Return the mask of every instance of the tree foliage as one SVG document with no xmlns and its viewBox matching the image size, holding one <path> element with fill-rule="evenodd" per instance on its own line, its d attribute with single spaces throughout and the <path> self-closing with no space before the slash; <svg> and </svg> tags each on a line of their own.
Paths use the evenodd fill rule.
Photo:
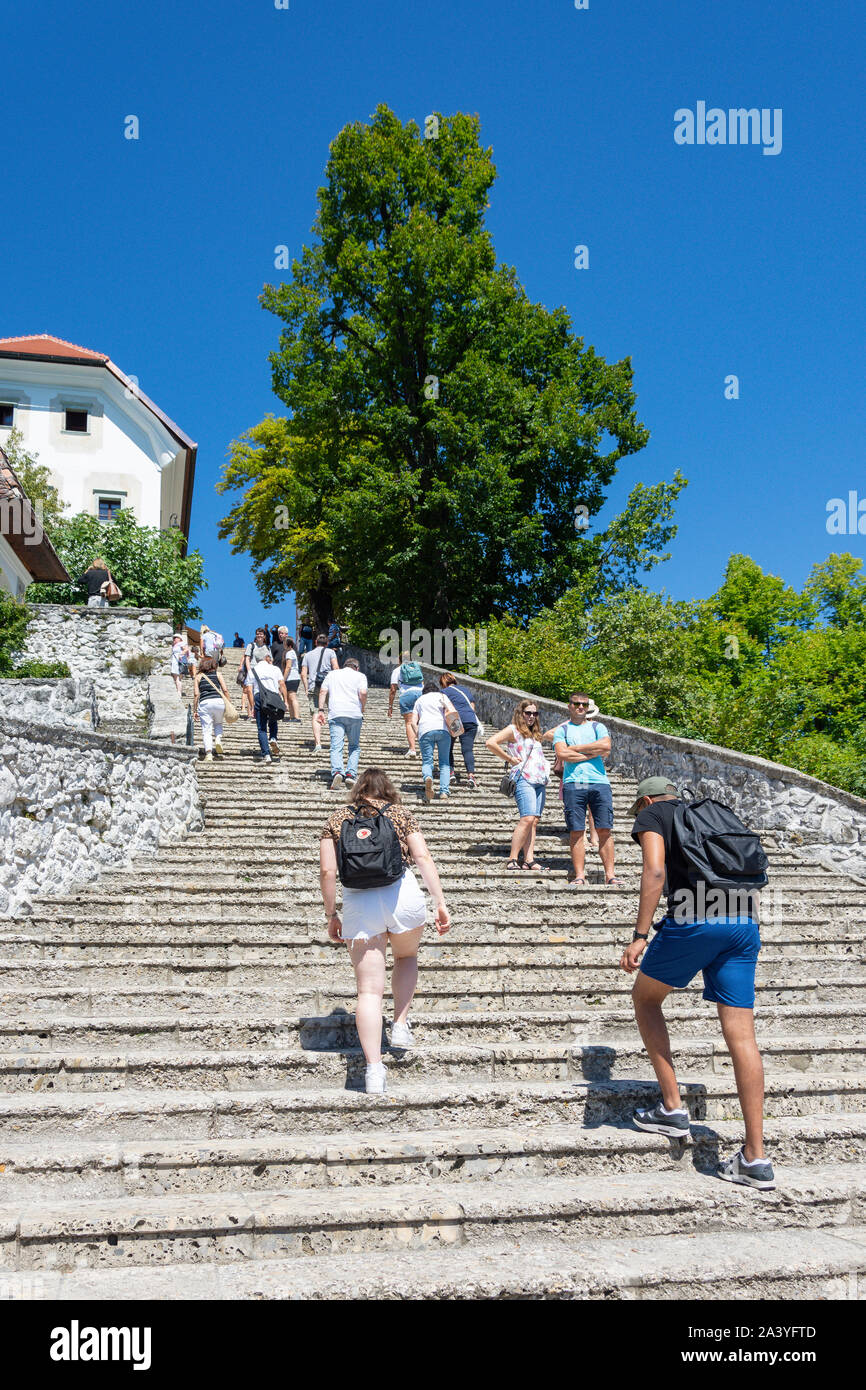
<svg viewBox="0 0 866 1390">
<path fill-rule="evenodd" d="M 746 555 L 731 556 L 721 588 L 708 599 L 682 603 L 632 586 L 609 591 L 587 608 L 584 592 L 575 588 L 524 626 L 511 619 L 491 622 L 488 629 L 488 678 L 558 700 L 577 687 L 588 689 L 605 713 L 686 737 L 701 739 L 780 762 L 866 796 L 866 581 L 861 560 L 843 553 L 815 566 L 801 594 L 765 572 Z"/>
<path fill-rule="evenodd" d="M 123 594 L 122 603 L 129 606 L 167 608 L 172 610 L 175 622 L 199 617 L 202 610 L 193 603 L 203 584 L 203 556 L 197 551 L 184 555 L 185 537 L 177 527 L 164 530 L 138 525 L 131 510 L 123 510 L 109 524 L 83 512 L 58 523 L 51 540 L 72 581 L 67 584 L 33 584 L 27 590 L 27 600 L 36 603 L 86 603 L 86 589 L 81 581 L 84 571 L 96 556 L 104 558 Z"/>
<path fill-rule="evenodd" d="M 265 287 L 261 303 L 283 323 L 279 347 L 271 356 L 274 391 L 290 412 L 285 420 L 267 419 L 234 444 L 219 490 L 243 494 L 221 524 L 235 551 L 250 550 L 263 596 L 273 600 L 294 589 L 320 623 L 337 613 L 363 642 L 405 617 L 424 627 L 445 627 L 484 621 L 490 613 L 533 616 L 582 578 L 597 584 L 601 561 L 622 584 L 656 561 L 656 552 L 671 538 L 670 505 L 684 481 L 635 490 L 628 511 L 613 531 L 589 534 L 621 457 L 645 447 L 649 434 L 637 419 L 630 359 L 609 364 L 577 335 L 564 308 L 549 310 L 529 299 L 512 268 L 498 263 L 485 220 L 496 172 L 475 116 L 439 117 L 435 140 L 380 105 L 370 124 L 349 124 L 332 143 L 313 233 L 285 284 Z M 575 528 L 577 506 L 588 526 Z"/>
<path fill-rule="evenodd" d="M 0 587 L 0 679 L 31 677 L 60 677 L 69 675 L 69 669 L 66 663 L 16 662 L 15 657 L 24 647 L 30 615 L 27 606 Z"/>
<path fill-rule="evenodd" d="M 18 479 L 26 496 L 34 505 L 41 518 L 41 524 L 49 539 L 53 538 L 63 517 L 65 504 L 57 488 L 51 481 L 51 473 L 47 466 L 38 463 L 38 454 L 32 454 L 23 447 L 23 435 L 17 427 L 12 427 L 3 447 L 10 464 Z"/>
</svg>

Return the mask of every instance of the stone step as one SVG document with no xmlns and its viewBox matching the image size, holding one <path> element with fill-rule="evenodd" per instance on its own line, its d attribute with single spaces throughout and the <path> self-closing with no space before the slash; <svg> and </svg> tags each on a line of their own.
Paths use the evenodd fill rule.
<svg viewBox="0 0 866 1390">
<path fill-rule="evenodd" d="M 567 1124 L 590 1126 L 629 1123 L 635 1106 L 653 1105 L 660 1095 L 655 1080 L 554 1080 L 502 1077 L 495 1081 L 420 1078 L 407 1081 L 389 1062 L 388 1095 L 372 1097 L 343 1085 L 278 1089 L 122 1089 L 25 1092 L 0 1094 L 0 1128 L 7 1143 L 72 1139 L 93 1141 L 235 1138 L 281 1134 L 333 1134 L 351 1128 L 360 1134 L 449 1127 L 459 1128 Z M 866 1075 L 851 1073 L 829 1076 L 793 1071 L 767 1074 L 764 1113 L 769 1118 L 812 1116 L 819 1124 L 831 1117 L 866 1112 Z M 733 1076 L 707 1070 L 700 1081 L 681 1083 L 683 1101 L 695 1122 L 726 1120 L 742 1123 Z"/>
<path fill-rule="evenodd" d="M 78 963 L 22 962 L 0 969 L 0 1011 L 8 1011 L 22 996 L 37 1000 L 48 990 L 86 990 L 88 985 L 107 996 L 143 986 L 230 988 L 277 988 L 283 1005 L 291 1011 L 319 1012 L 341 1001 L 352 1003 L 356 992 L 348 970 L 331 973 L 332 982 L 302 983 L 292 976 L 274 981 L 274 963 L 137 961 L 133 964 L 86 962 Z M 550 1008 L 614 1007 L 629 1000 L 633 983 L 611 963 L 565 967 L 545 973 L 504 971 L 500 969 L 469 971 L 432 964 L 423 969 L 415 996 L 417 1009 L 482 1009 L 503 1007 Z M 757 1006 L 788 1003 L 843 1003 L 866 1006 L 866 972 L 853 964 L 843 973 L 831 974 L 820 959 L 799 966 L 792 960 L 760 970 L 756 985 Z M 681 993 L 697 998 L 702 987 L 699 978 Z"/>
<path fill-rule="evenodd" d="M 369 1252 L 222 1263 L 201 1262 L 75 1270 L 72 1274 L 42 1270 L 36 1274 L 3 1272 L 11 1297 L 59 1300 L 280 1300 L 330 1302 L 363 1300 L 532 1300 L 631 1301 L 636 1299 L 705 1301 L 758 1299 L 762 1301 L 857 1300 L 866 1270 L 866 1228 L 858 1226 L 674 1233 L 663 1237 L 633 1236 L 551 1243 L 531 1237 L 521 1241 L 518 1251 L 498 1240 L 485 1245 L 437 1246 L 430 1240 L 417 1249 L 389 1249 L 383 1261 L 372 1261 Z"/>
<path fill-rule="evenodd" d="M 582 1177 L 487 1181 L 477 1184 L 422 1183 L 372 1191 L 365 1188 L 144 1196 L 77 1202 L 46 1202 L 0 1207 L 0 1268 L 18 1270 L 102 1268 L 207 1260 L 218 1262 L 306 1257 L 312 1254 L 468 1245 L 479 1247 L 503 1241 L 516 1249 L 523 1239 L 541 1235 L 562 1242 L 618 1237 L 626 1226 L 631 1235 L 679 1235 L 684 1228 L 753 1231 L 862 1224 L 866 1210 L 866 1166 L 850 1163 L 786 1171 L 784 1189 L 756 1194 L 695 1172 L 644 1172 L 638 1184 L 632 1173 Z"/>
<path fill-rule="evenodd" d="M 693 1124 L 687 1141 L 667 1141 L 627 1126 L 601 1125 L 588 1129 L 565 1124 L 520 1128 L 401 1130 L 368 1134 L 348 1130 L 322 1136 L 307 1134 L 235 1139 L 198 1139 L 94 1144 L 72 1140 L 24 1145 L 0 1142 L 4 1201 L 84 1201 L 188 1193 L 277 1191 L 430 1182 L 462 1184 L 523 1177 L 530 1179 L 600 1176 L 633 1171 L 674 1173 L 689 1169 L 710 1175 L 742 1141 L 742 1124 L 736 1120 Z M 810 1116 L 769 1120 L 765 1140 L 781 1185 L 786 1167 L 863 1163 L 866 1115 L 855 1113 L 817 1120 Z"/>
<path fill-rule="evenodd" d="M 73 931 L 42 930 L 30 933 L 0 932 L 0 955 L 8 962 L 116 960 L 119 952 L 142 951 L 149 960 L 197 959 L 204 953 L 233 960 L 266 959 L 292 970 L 333 960 L 333 947 L 321 931 L 291 934 L 277 930 L 266 935 L 260 927 L 193 923 L 186 929 L 153 923 L 131 928 L 112 923 L 112 937 L 100 930 L 101 924 L 87 923 Z M 463 939 L 440 938 L 436 945 L 425 941 L 421 958 L 424 969 L 434 962 L 445 962 L 471 969 L 486 965 L 524 969 L 574 966 L 603 960 L 608 966 L 631 935 L 632 922 L 622 922 L 615 931 L 608 928 L 573 928 L 568 939 L 556 940 L 556 934 L 532 935 L 518 928 L 500 928 L 495 936 L 461 935 Z M 763 928 L 760 967 L 794 958 L 825 961 L 832 957 L 863 962 L 866 956 L 861 934 L 837 928 L 833 936 L 823 936 L 809 928 L 795 933 L 788 924 L 780 928 Z"/>
<path fill-rule="evenodd" d="M 188 964 L 205 968 L 212 964 L 261 965 L 277 967 L 284 979 L 305 980 L 313 973 L 321 974 L 322 962 L 334 960 L 334 945 L 320 937 L 262 939 L 260 930 L 256 940 L 237 939 L 232 933 L 183 941 L 177 933 L 156 940 L 126 932 L 121 939 L 13 938 L 0 935 L 0 971 L 22 964 L 30 968 L 38 964 L 53 966 L 96 964 L 129 970 L 130 946 L 143 964 Z M 572 979 L 576 970 L 609 970 L 617 965 L 624 943 L 631 939 L 631 930 L 624 925 L 619 933 L 598 932 L 599 939 L 554 945 L 542 941 L 482 942 L 467 940 L 441 945 L 425 944 L 421 961 L 424 972 L 450 971 L 466 979 L 477 976 L 481 981 L 492 971 L 529 972 L 551 971 Z M 765 978 L 783 963 L 787 974 L 796 976 L 826 968 L 830 960 L 856 968 L 866 964 L 866 948 L 858 938 L 818 940 L 789 936 L 787 940 L 763 941 L 758 968 Z"/>
<path fill-rule="evenodd" d="M 80 1052 L 19 1051 L 0 1053 L 0 1090 L 8 1093 L 110 1089 L 260 1089 L 362 1086 L 365 1062 L 359 1049 L 337 1043 L 338 1050 L 301 1050 L 287 1032 L 283 1045 L 259 1049 L 182 1049 L 174 1042 L 166 1048 L 131 1049 L 109 1052 L 86 1049 Z M 527 1078 L 553 1080 L 649 1079 L 653 1072 L 639 1042 L 626 1037 L 597 1045 L 576 1040 L 458 1044 L 419 1043 L 413 1049 L 390 1053 L 389 1065 L 395 1080 L 405 1084 L 442 1075 L 474 1081 Z M 762 1051 L 765 1071 L 834 1076 L 866 1072 L 866 1041 L 808 1035 L 764 1037 Z M 671 1048 L 678 1075 L 730 1072 L 732 1063 L 723 1043 L 707 1039 L 680 1037 Z"/>
<path fill-rule="evenodd" d="M 295 1047 L 316 1051 L 359 1046 L 354 1024 L 353 999 L 347 999 L 347 1008 L 319 1014 L 292 1015 L 271 995 L 261 992 L 220 1013 L 205 990 L 185 1002 L 144 991 L 134 999 L 140 1012 L 131 1011 L 132 997 L 126 997 L 122 1011 L 112 1015 L 103 994 L 60 1000 L 65 1006 L 87 1004 L 91 1010 L 59 1017 L 55 1009 L 46 1008 L 42 1014 L 9 1011 L 0 1017 L 0 1053 L 55 1052 L 81 1048 L 103 1052 L 120 1048 L 261 1049 Z M 615 1046 L 634 1043 L 634 1018 L 630 1009 L 521 1010 L 513 1007 L 500 1009 L 412 1012 L 417 1041 L 438 1045 L 566 1040 Z M 866 1009 L 855 1011 L 845 1003 L 771 1006 L 758 1011 L 758 1034 L 761 1041 L 780 1036 L 802 1037 L 810 1046 L 816 1037 L 860 1037 L 866 1023 Z M 693 995 L 669 1001 L 665 1011 L 671 1029 L 681 1037 L 705 1037 L 708 1026 L 708 1008 Z M 386 1023 L 385 1037 L 390 1038 L 390 1023 Z M 262 1012 L 248 1012 L 257 1003 Z"/>
</svg>

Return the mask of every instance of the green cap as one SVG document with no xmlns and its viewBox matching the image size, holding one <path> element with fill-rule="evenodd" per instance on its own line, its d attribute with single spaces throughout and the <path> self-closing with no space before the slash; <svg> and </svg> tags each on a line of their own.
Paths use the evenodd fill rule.
<svg viewBox="0 0 866 1390">
<path fill-rule="evenodd" d="M 657 797 L 667 795 L 679 796 L 677 789 L 666 776 L 651 776 L 643 779 L 638 785 L 636 799 L 630 810 L 629 815 L 637 815 L 640 801 L 646 797 Z"/>
</svg>

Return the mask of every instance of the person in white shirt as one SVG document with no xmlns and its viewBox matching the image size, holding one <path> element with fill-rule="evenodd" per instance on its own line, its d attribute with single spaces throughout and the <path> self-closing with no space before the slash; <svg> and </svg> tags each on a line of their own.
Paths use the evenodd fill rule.
<svg viewBox="0 0 866 1390">
<path fill-rule="evenodd" d="M 412 711 L 413 726 L 418 736 L 425 789 L 425 799 L 429 804 L 433 799 L 433 773 L 434 751 L 438 749 L 439 767 L 439 798 L 444 799 L 450 795 L 450 758 L 451 734 L 446 723 L 446 715 L 458 715 L 454 705 L 435 680 L 427 680 L 423 686 L 422 693 L 415 702 Z"/>
<path fill-rule="evenodd" d="M 423 685 L 423 672 L 420 664 L 412 661 L 409 650 L 403 652 L 401 665 L 394 668 L 390 681 L 388 719 L 392 718 L 395 698 L 398 699 L 400 712 L 403 716 L 408 747 L 405 757 L 417 757 L 416 737 L 412 714 L 415 703 L 422 693 Z"/>
<path fill-rule="evenodd" d="M 321 736 L 323 724 L 318 715 L 319 697 L 321 686 L 329 671 L 338 668 L 338 662 L 334 652 L 327 649 L 325 636 L 320 634 L 312 651 L 305 653 L 302 661 L 300 674 L 302 683 L 309 700 L 309 706 L 312 717 L 312 728 L 315 751 L 321 751 Z"/>
<path fill-rule="evenodd" d="M 254 694 L 254 708 L 263 763 L 270 763 L 273 757 L 280 757 L 278 739 L 278 715 L 262 705 L 262 694 L 263 690 L 280 695 L 285 709 L 288 702 L 285 684 L 281 671 L 273 663 L 270 649 L 265 649 L 265 653 L 260 659 L 253 662 L 252 678 Z"/>
<path fill-rule="evenodd" d="M 336 790 L 344 783 L 351 788 L 358 774 L 361 728 L 367 697 L 368 680 L 359 670 L 359 662 L 354 658 L 349 658 L 342 669 L 337 667 L 328 672 L 320 688 L 318 718 L 320 730 L 325 722 L 325 704 L 327 700 L 330 731 L 331 789 Z M 343 749 L 348 742 L 348 757 L 344 768 Z"/>
</svg>

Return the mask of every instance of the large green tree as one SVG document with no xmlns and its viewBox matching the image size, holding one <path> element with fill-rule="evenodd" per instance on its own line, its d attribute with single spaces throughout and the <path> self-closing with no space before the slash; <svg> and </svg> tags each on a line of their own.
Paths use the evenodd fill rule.
<svg viewBox="0 0 866 1390">
<path fill-rule="evenodd" d="M 336 612 L 351 619 L 355 637 L 375 641 L 378 630 L 405 618 L 426 627 L 483 622 L 490 613 L 534 614 L 582 577 L 596 574 L 609 543 L 640 564 L 640 530 L 657 526 L 662 544 L 674 531 L 664 520 L 670 499 L 647 491 L 616 537 L 591 532 L 620 458 L 644 447 L 649 435 L 637 419 L 630 360 L 609 364 L 575 334 L 565 309 L 549 310 L 529 299 L 512 268 L 497 263 L 485 216 L 496 172 L 475 116 L 439 117 L 431 138 L 381 105 L 369 124 L 349 124 L 332 143 L 311 243 L 295 261 L 285 284 L 265 287 L 261 301 L 283 324 L 278 350 L 271 355 L 274 391 L 290 412 L 284 421 L 267 420 L 234 445 L 220 488 L 242 493 L 221 526 L 235 550 L 250 549 L 268 598 L 295 589 L 320 623 Z"/>
</svg>

